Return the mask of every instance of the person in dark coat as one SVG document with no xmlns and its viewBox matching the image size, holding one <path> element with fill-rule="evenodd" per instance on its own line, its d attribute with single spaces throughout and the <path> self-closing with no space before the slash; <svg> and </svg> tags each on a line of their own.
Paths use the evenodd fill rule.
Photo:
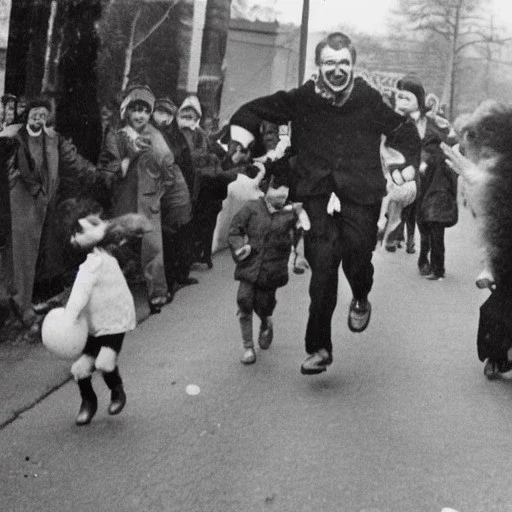
<svg viewBox="0 0 512 512">
<path fill-rule="evenodd" d="M 418 260 L 418 266 L 420 274 L 430 280 L 442 280 L 445 276 L 445 245 L 444 241 L 445 229 L 455 225 L 458 219 L 457 190 L 458 175 L 446 164 L 444 154 L 439 144 L 448 140 L 449 129 L 438 125 L 434 119 L 425 116 L 425 130 L 422 139 L 422 164 L 420 168 L 418 188 L 416 217 L 420 236 L 420 252 Z"/>
<path fill-rule="evenodd" d="M 11 224 L 6 262 L 13 269 L 10 273 L 11 281 L 10 285 L 11 305 L 18 318 L 27 326 L 35 325 L 36 316 L 32 302 L 35 282 L 44 277 L 48 282 L 56 278 L 64 271 L 64 263 L 61 259 L 62 252 L 56 245 L 57 238 L 56 227 L 56 209 L 62 188 L 71 183 L 78 187 L 96 181 L 96 170 L 93 164 L 79 155 L 75 146 L 56 132 L 45 127 L 51 108 L 46 99 L 37 98 L 29 102 L 27 106 L 28 117 L 26 125 L 11 125 L 2 132 L 1 136 L 10 137 L 16 145 L 15 155 L 8 161 L 7 172 L 9 183 L 10 214 Z"/>
<path fill-rule="evenodd" d="M 332 362 L 331 320 L 337 302 L 338 270 L 340 263 L 351 288 L 353 297 L 349 307 L 348 326 L 354 332 L 363 332 L 370 322 L 371 306 L 368 298 L 373 282 L 372 254 L 377 241 L 377 225 L 382 199 L 386 192 L 379 151 L 382 135 L 387 137 L 388 144 L 402 153 L 408 166 L 417 155 L 420 142 L 415 128 L 385 103 L 380 93 L 359 77 L 355 78 L 354 70 L 356 51 L 350 39 L 342 33 L 333 33 L 319 43 L 315 51 L 315 61 L 319 69 L 318 75 L 298 88 L 256 99 L 242 106 L 231 118 L 231 138 L 246 147 L 257 135 L 262 121 L 266 120 L 280 125 L 292 123 L 292 151 L 296 155 L 297 189 L 297 200 L 303 201 L 305 210 L 311 221 L 311 230 L 305 238 L 305 255 L 311 269 L 309 317 L 305 336 L 307 357 L 301 367 L 302 374 L 317 374 L 325 371 Z"/>
<path fill-rule="evenodd" d="M 228 236 L 228 242 L 236 263 L 235 279 L 239 281 L 237 300 L 244 351 L 241 358 L 242 364 L 253 364 L 256 360 L 252 330 L 253 310 L 261 320 L 258 342 L 261 349 L 268 350 L 273 338 L 273 329 L 272 316 L 276 303 L 276 290 L 288 283 L 288 261 L 291 251 L 292 231 L 298 220 L 298 213 L 292 204 L 285 205 L 289 190 L 287 174 L 279 175 L 275 174 L 263 180 L 260 187 L 265 191 L 264 197 L 248 201 L 237 213 L 232 220 Z M 265 171 L 263 167 L 260 178 L 263 178 Z"/>
<path fill-rule="evenodd" d="M 176 201 L 178 189 L 169 189 L 161 198 L 162 218 L 162 231 L 165 271 L 170 294 L 174 294 L 177 288 L 199 283 L 197 279 L 189 276 L 192 263 L 192 225 L 193 205 L 192 201 L 194 174 L 189 146 L 185 138 L 178 127 L 175 116 L 177 108 L 170 98 L 165 97 L 156 99 L 153 123 L 160 130 L 175 158 L 175 164 L 179 169 L 186 186 L 186 190 L 179 189 L 180 201 Z M 187 196 L 185 200 L 184 191 Z"/>
</svg>

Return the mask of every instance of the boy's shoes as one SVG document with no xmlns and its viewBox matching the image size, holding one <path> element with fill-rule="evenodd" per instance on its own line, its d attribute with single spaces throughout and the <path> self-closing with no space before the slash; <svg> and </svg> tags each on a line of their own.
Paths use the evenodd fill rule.
<svg viewBox="0 0 512 512">
<path fill-rule="evenodd" d="M 270 346 L 273 340 L 273 325 L 272 321 L 269 317 L 267 320 L 263 321 L 260 327 L 259 337 L 258 339 L 259 347 L 263 350 L 267 350 Z"/>
<path fill-rule="evenodd" d="M 119 385 L 111 391 L 111 402 L 108 409 L 108 413 L 111 415 L 116 415 L 120 413 L 123 409 L 126 403 L 126 395 L 124 389 L 122 385 Z"/>
<path fill-rule="evenodd" d="M 410 254 L 414 254 L 416 252 L 415 249 L 415 242 L 413 241 L 409 241 L 409 239 L 406 243 L 406 253 Z"/>
<path fill-rule="evenodd" d="M 348 322 L 348 326 L 351 331 L 358 333 L 364 331 L 367 327 L 370 321 L 371 313 L 371 304 L 367 299 L 363 299 L 357 300 L 353 298 L 350 305 L 349 309 Z"/>
<path fill-rule="evenodd" d="M 487 288 L 492 291 L 496 289 L 496 285 L 493 274 L 487 269 L 483 269 L 479 274 L 476 279 L 476 286 L 480 289 L 485 289 Z"/>
<path fill-rule="evenodd" d="M 254 348 L 250 348 L 245 350 L 240 359 L 241 363 L 247 365 L 255 363 L 256 359 L 256 354 Z"/>
<path fill-rule="evenodd" d="M 478 288 L 481 289 L 486 289 L 486 288 L 492 291 L 496 290 L 496 284 L 493 279 L 483 278 L 478 278 L 475 283 Z"/>
<path fill-rule="evenodd" d="M 301 366 L 301 373 L 305 375 L 311 375 L 318 374 L 324 372 L 327 368 L 333 361 L 332 354 L 325 349 L 320 349 L 319 351 L 314 353 L 310 355 L 306 358 Z"/>
<path fill-rule="evenodd" d="M 79 426 L 83 426 L 89 424 L 97 411 L 97 399 L 91 399 L 89 400 L 83 400 L 80 407 L 79 412 L 75 419 L 75 424 Z"/>
</svg>

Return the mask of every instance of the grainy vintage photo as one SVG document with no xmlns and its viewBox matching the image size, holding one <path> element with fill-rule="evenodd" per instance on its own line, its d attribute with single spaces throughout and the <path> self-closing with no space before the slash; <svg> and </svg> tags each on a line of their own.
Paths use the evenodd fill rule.
<svg viewBox="0 0 512 512">
<path fill-rule="evenodd" d="M 13 512 L 512 512 L 509 459 L 512 448 L 512 6 L 501 0 L 0 0 L 0 511 Z"/>
</svg>

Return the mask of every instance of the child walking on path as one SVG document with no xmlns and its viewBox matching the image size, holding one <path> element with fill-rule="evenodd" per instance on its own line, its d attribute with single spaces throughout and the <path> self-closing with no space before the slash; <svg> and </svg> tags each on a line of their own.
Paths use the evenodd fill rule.
<svg viewBox="0 0 512 512">
<path fill-rule="evenodd" d="M 133 297 L 116 258 L 112 254 L 112 250 L 131 237 L 139 237 L 152 228 L 146 217 L 136 214 L 127 214 L 109 221 L 104 220 L 97 214 L 89 213 L 84 215 L 83 211 L 73 219 L 72 208 L 68 208 L 68 216 L 67 223 L 72 231 L 71 244 L 77 248 L 88 252 L 86 259 L 80 266 L 65 310 L 74 318 L 85 317 L 89 335 L 81 356 L 72 366 L 71 371 L 78 385 L 82 401 L 75 423 L 80 426 L 90 423 L 97 410 L 97 397 L 92 386 L 92 375 L 95 369 L 102 373 L 105 383 L 111 391 L 111 402 L 108 409 L 109 414 L 114 415 L 121 412 L 127 400 L 117 362 L 126 332 L 134 329 L 136 325 L 136 317 Z"/>
<path fill-rule="evenodd" d="M 229 229 L 228 242 L 236 264 L 235 279 L 240 281 L 237 297 L 238 311 L 244 349 L 241 359 L 242 364 L 252 364 L 257 360 L 254 346 L 252 321 L 254 311 L 261 320 L 258 341 L 260 349 L 265 350 L 269 348 L 273 339 L 273 328 L 272 315 L 276 305 L 276 289 L 288 283 L 288 265 L 292 244 L 292 230 L 305 213 L 298 204 L 286 204 L 289 189 L 287 173 L 274 174 L 260 182 L 260 187 L 264 192 L 264 196 L 255 200 L 248 201 L 233 218 Z"/>
</svg>

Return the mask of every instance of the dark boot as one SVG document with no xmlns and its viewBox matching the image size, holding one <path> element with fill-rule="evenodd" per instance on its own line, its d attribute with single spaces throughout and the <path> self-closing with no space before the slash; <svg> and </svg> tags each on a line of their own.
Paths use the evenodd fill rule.
<svg viewBox="0 0 512 512">
<path fill-rule="evenodd" d="M 111 391 L 111 402 L 108 409 L 108 413 L 111 415 L 115 415 L 120 413 L 123 409 L 126 403 L 126 395 L 123 386 L 122 380 L 120 376 L 117 366 L 112 372 L 107 372 L 103 373 L 103 377 L 108 387 Z"/>
<path fill-rule="evenodd" d="M 78 414 L 75 419 L 76 425 L 81 426 L 86 425 L 90 423 L 97 410 L 97 397 L 92 386 L 92 377 L 88 377 L 83 379 L 79 379 L 77 383 L 78 384 L 82 401 Z"/>
</svg>

